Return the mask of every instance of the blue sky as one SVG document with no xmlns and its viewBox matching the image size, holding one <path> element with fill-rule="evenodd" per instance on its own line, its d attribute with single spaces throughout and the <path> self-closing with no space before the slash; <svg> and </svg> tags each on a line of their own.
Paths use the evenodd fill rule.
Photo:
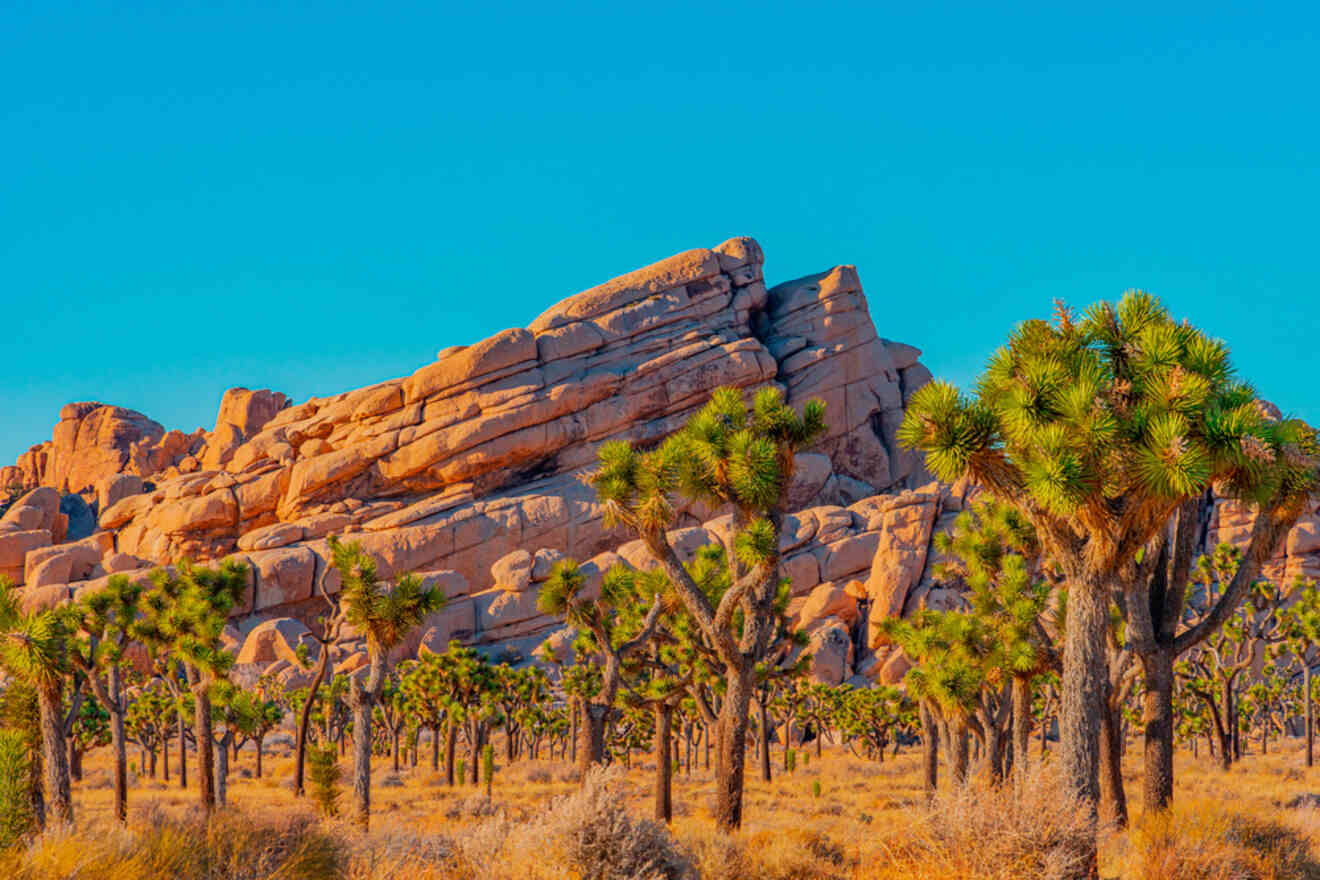
<svg viewBox="0 0 1320 880">
<path fill-rule="evenodd" d="M 747 233 L 766 247 L 768 279 L 781 281 L 847 261 L 858 265 L 879 334 L 921 346 L 933 372 L 967 384 L 1016 320 L 1048 314 L 1054 296 L 1079 306 L 1141 286 L 1231 345 L 1241 372 L 1287 412 L 1320 421 L 1320 265 L 1315 242 L 1320 189 L 1320 15 L 1303 5 L 1097 4 L 908 4 L 344 3 L 18 3 L 0 7 L 0 401 L 0 463 L 47 438 L 64 402 L 94 399 L 139 409 L 170 428 L 212 427 L 221 392 L 233 385 L 277 388 L 300 400 L 412 372 L 442 348 L 525 323 L 557 299 L 668 254 Z"/>
</svg>

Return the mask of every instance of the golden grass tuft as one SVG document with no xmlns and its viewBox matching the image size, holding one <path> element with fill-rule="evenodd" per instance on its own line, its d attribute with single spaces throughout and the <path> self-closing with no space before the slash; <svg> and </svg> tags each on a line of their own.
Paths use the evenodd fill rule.
<svg viewBox="0 0 1320 880">
<path fill-rule="evenodd" d="M 1214 801 L 1205 800 L 1189 803 L 1176 803 L 1171 812 L 1140 818 L 1128 832 L 1124 845 L 1122 876 L 1151 880 L 1320 880 L 1320 868 L 1307 835 L 1281 817 L 1252 816 Z"/>
</svg>

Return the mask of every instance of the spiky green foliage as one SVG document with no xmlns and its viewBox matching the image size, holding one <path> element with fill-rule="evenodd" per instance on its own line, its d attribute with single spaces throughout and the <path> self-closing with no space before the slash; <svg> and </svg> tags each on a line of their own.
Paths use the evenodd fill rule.
<svg viewBox="0 0 1320 880">
<path fill-rule="evenodd" d="M 133 638 L 141 642 L 157 655 L 169 654 L 201 673 L 214 678 L 224 677 L 232 666 L 235 657 L 224 646 L 222 635 L 228 616 L 248 591 L 247 569 L 244 565 L 232 560 L 226 560 L 216 567 L 199 567 L 184 559 L 172 570 L 158 569 L 151 574 L 152 587 L 140 596 L 141 615 L 130 628 Z"/>
<path fill-rule="evenodd" d="M 332 743 L 318 746 L 310 746 L 308 754 L 308 775 L 311 786 L 311 797 L 323 814 L 329 818 L 339 815 L 341 792 L 340 785 L 341 769 L 338 763 L 337 749 Z"/>
<path fill-rule="evenodd" d="M 1055 586 L 1040 573 L 1042 563 L 1034 526 L 1015 507 L 986 498 L 958 516 L 950 533 L 937 533 L 933 542 L 944 558 L 934 569 L 937 578 L 961 580 L 966 587 L 970 613 L 986 626 L 989 639 L 984 660 L 989 682 L 996 685 L 1002 683 L 1002 676 L 1033 676 L 1041 673 L 1054 658 L 1054 648 L 1044 623 L 1056 632 L 1061 630 L 1062 618 L 1056 618 L 1051 607 Z"/>
<path fill-rule="evenodd" d="M 1143 292 L 1129 292 L 1117 303 L 1099 302 L 1079 321 L 1063 308 L 1055 322 L 1025 321 L 993 357 L 970 398 L 946 382 L 932 382 L 914 394 L 897 437 L 903 446 L 924 451 L 931 471 L 946 481 L 969 477 L 1022 508 L 1044 532 L 1041 539 L 1067 546 L 1072 538 L 1111 545 L 1097 554 L 1134 553 L 1166 520 L 1176 504 L 1215 485 L 1233 496 L 1258 503 L 1302 498 L 1316 486 L 1320 447 L 1315 430 L 1299 420 L 1274 418 L 1248 385 L 1236 379 L 1225 344 L 1173 319 L 1157 299 Z"/>
<path fill-rule="evenodd" d="M 885 636 L 902 648 L 913 664 L 905 676 L 907 690 L 918 699 L 930 700 L 949 716 L 967 719 L 974 713 L 982 690 L 987 684 L 990 667 L 985 659 L 993 650 L 993 635 L 989 627 L 973 616 L 955 611 L 937 611 L 922 609 L 907 618 L 890 618 L 880 624 Z"/>
<path fill-rule="evenodd" d="M 36 817 L 32 807 L 31 790 L 32 767 L 29 743 L 23 733 L 16 730 L 0 729 L 0 850 L 4 850 L 35 829 Z"/>
<path fill-rule="evenodd" d="M 342 542 L 332 535 L 329 539 L 333 565 L 341 576 L 340 600 L 346 621 L 365 635 L 370 648 L 388 650 L 397 645 L 430 614 L 443 608 L 447 597 L 436 587 L 428 587 L 422 579 L 414 574 L 404 574 L 396 577 L 392 586 L 382 582 L 378 574 L 378 562 L 372 555 L 364 551 L 359 542 Z"/>
<path fill-rule="evenodd" d="M 69 632 L 63 615 L 56 609 L 42 609 L 29 612 L 23 608 L 20 589 L 8 578 L 0 577 L 0 668 L 39 687 L 60 688 L 69 670 L 68 646 Z"/>
</svg>

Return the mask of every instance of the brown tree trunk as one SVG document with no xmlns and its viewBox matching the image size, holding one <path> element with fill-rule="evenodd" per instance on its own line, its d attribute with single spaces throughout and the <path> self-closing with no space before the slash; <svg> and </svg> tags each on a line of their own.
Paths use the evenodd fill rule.
<svg viewBox="0 0 1320 880">
<path fill-rule="evenodd" d="M 927 802 L 931 801 L 935 797 L 938 781 L 938 765 L 939 737 L 935 720 L 929 707 L 923 704 L 920 709 L 922 728 L 923 764 L 923 789 Z"/>
<path fill-rule="evenodd" d="M 1108 683 L 1107 637 L 1109 625 L 1109 591 L 1102 584 L 1081 582 L 1072 585 L 1067 600 L 1060 713 L 1060 761 L 1064 783 L 1094 819 L 1098 818 L 1100 754 L 1099 735 Z M 1098 856 L 1093 843 L 1086 855 L 1088 877 L 1098 877 Z"/>
<path fill-rule="evenodd" d="M 668 823 L 672 820 L 671 783 L 672 779 L 671 742 L 672 707 L 666 702 L 662 700 L 653 705 L 655 720 L 655 754 L 656 766 L 655 789 L 655 820 Z"/>
<path fill-rule="evenodd" d="M 124 718 L 121 701 L 121 708 L 111 714 L 111 743 L 114 756 L 113 782 L 114 794 L 114 817 L 121 823 L 127 823 L 127 791 L 128 785 L 126 744 Z M 122 697 L 115 698 L 122 701 Z"/>
<path fill-rule="evenodd" d="M 457 746 L 458 730 L 457 722 L 451 717 L 446 721 L 445 769 L 446 784 L 452 788 L 455 784 L 455 762 Z M 433 732 L 434 737 L 438 737 L 440 729 L 436 728 Z M 433 739 L 433 743 L 437 741 Z"/>
<path fill-rule="evenodd" d="M 73 811 L 67 749 L 65 743 L 63 721 L 62 688 L 58 683 L 52 686 L 44 684 L 37 687 L 38 705 L 44 756 L 43 760 L 45 775 L 45 801 L 54 820 L 61 823 L 73 823 Z"/>
<path fill-rule="evenodd" d="M 316 673 L 310 685 L 308 695 L 300 714 L 295 746 L 295 769 L 293 787 L 295 796 L 300 797 L 304 796 L 305 764 L 306 748 L 314 702 L 319 698 L 319 689 L 326 677 L 330 660 L 331 650 L 329 644 L 321 644 Z M 328 706 L 326 711 L 328 719 L 330 712 Z"/>
<path fill-rule="evenodd" d="M 1128 820 L 1127 803 L 1122 779 L 1120 717 L 1118 711 L 1105 704 L 1103 713 L 1100 734 L 1100 775 L 1102 812 L 1106 819 L 1118 828 L 1126 828 Z"/>
<path fill-rule="evenodd" d="M 580 740 L 576 750 L 579 781 L 585 783 L 588 771 L 595 765 L 604 763 L 604 750 L 605 730 L 609 707 L 597 704 L 585 699 L 579 702 L 581 709 L 581 718 L 578 727 Z"/>
<path fill-rule="evenodd" d="M 255 760 L 255 775 L 259 780 L 263 775 L 263 750 L 264 735 L 256 737 L 255 742 L 256 757 Z"/>
<path fill-rule="evenodd" d="M 1032 724 L 1032 684 L 1030 678 L 1020 676 L 1013 679 L 1011 692 L 1013 724 L 1013 760 L 1015 775 L 1019 778 L 1024 778 L 1029 765 L 1028 757 Z"/>
<path fill-rule="evenodd" d="M 216 804 L 221 807 L 225 806 L 227 802 L 227 780 L 229 761 L 229 743 L 231 735 L 227 733 L 222 739 L 216 752 L 216 760 L 214 766 L 214 788 L 216 795 Z"/>
<path fill-rule="evenodd" d="M 950 723 L 950 736 L 952 747 L 951 776 L 955 785 L 962 785 L 966 783 L 968 776 L 969 755 L 970 745 L 969 730 L 965 720 L 958 720 Z"/>
<path fill-rule="evenodd" d="M 759 736 L 759 753 L 761 777 L 764 782 L 772 782 L 771 769 L 771 761 L 770 728 L 768 712 L 765 699 L 757 699 Z"/>
<path fill-rule="evenodd" d="M 208 683 L 200 681 L 193 684 L 194 704 L 194 731 L 198 760 L 197 769 L 199 792 L 199 801 L 204 809 L 208 812 L 216 806 L 214 783 L 214 747 L 212 727 L 212 708 Z"/>
<path fill-rule="evenodd" d="M 755 669 L 750 664 L 742 671 L 728 670 L 726 675 L 727 689 L 719 716 L 716 773 L 716 797 L 715 820 L 718 827 L 725 830 L 736 830 L 741 824 L 747 726 Z"/>
<path fill-rule="evenodd" d="M 1151 814 L 1167 809 L 1172 802 L 1174 778 L 1173 656 L 1170 648 L 1162 645 L 1154 652 L 1142 657 L 1145 686 L 1143 713 L 1144 733 L 1143 812 Z"/>
</svg>

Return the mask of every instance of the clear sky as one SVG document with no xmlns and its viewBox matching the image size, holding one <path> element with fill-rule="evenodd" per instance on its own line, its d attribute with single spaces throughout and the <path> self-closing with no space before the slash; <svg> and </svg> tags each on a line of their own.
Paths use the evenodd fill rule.
<svg viewBox="0 0 1320 880">
<path fill-rule="evenodd" d="M 91 399 L 137 408 L 170 428 L 210 427 L 227 386 L 274 387 L 300 400 L 410 373 L 443 348 L 526 323 L 555 300 L 666 255 L 746 233 L 762 241 L 772 282 L 850 262 L 858 265 L 879 334 L 918 345 L 935 374 L 968 383 L 1016 320 L 1048 314 L 1054 296 L 1079 306 L 1141 286 L 1231 345 L 1241 372 L 1287 412 L 1320 421 L 1320 248 L 1316 247 L 1320 180 L 1320 17 L 1310 4 L 717 3 L 476 3 L 86 2 L 11 0 L 0 5 L 0 464 L 48 437 L 63 403 Z"/>
</svg>

